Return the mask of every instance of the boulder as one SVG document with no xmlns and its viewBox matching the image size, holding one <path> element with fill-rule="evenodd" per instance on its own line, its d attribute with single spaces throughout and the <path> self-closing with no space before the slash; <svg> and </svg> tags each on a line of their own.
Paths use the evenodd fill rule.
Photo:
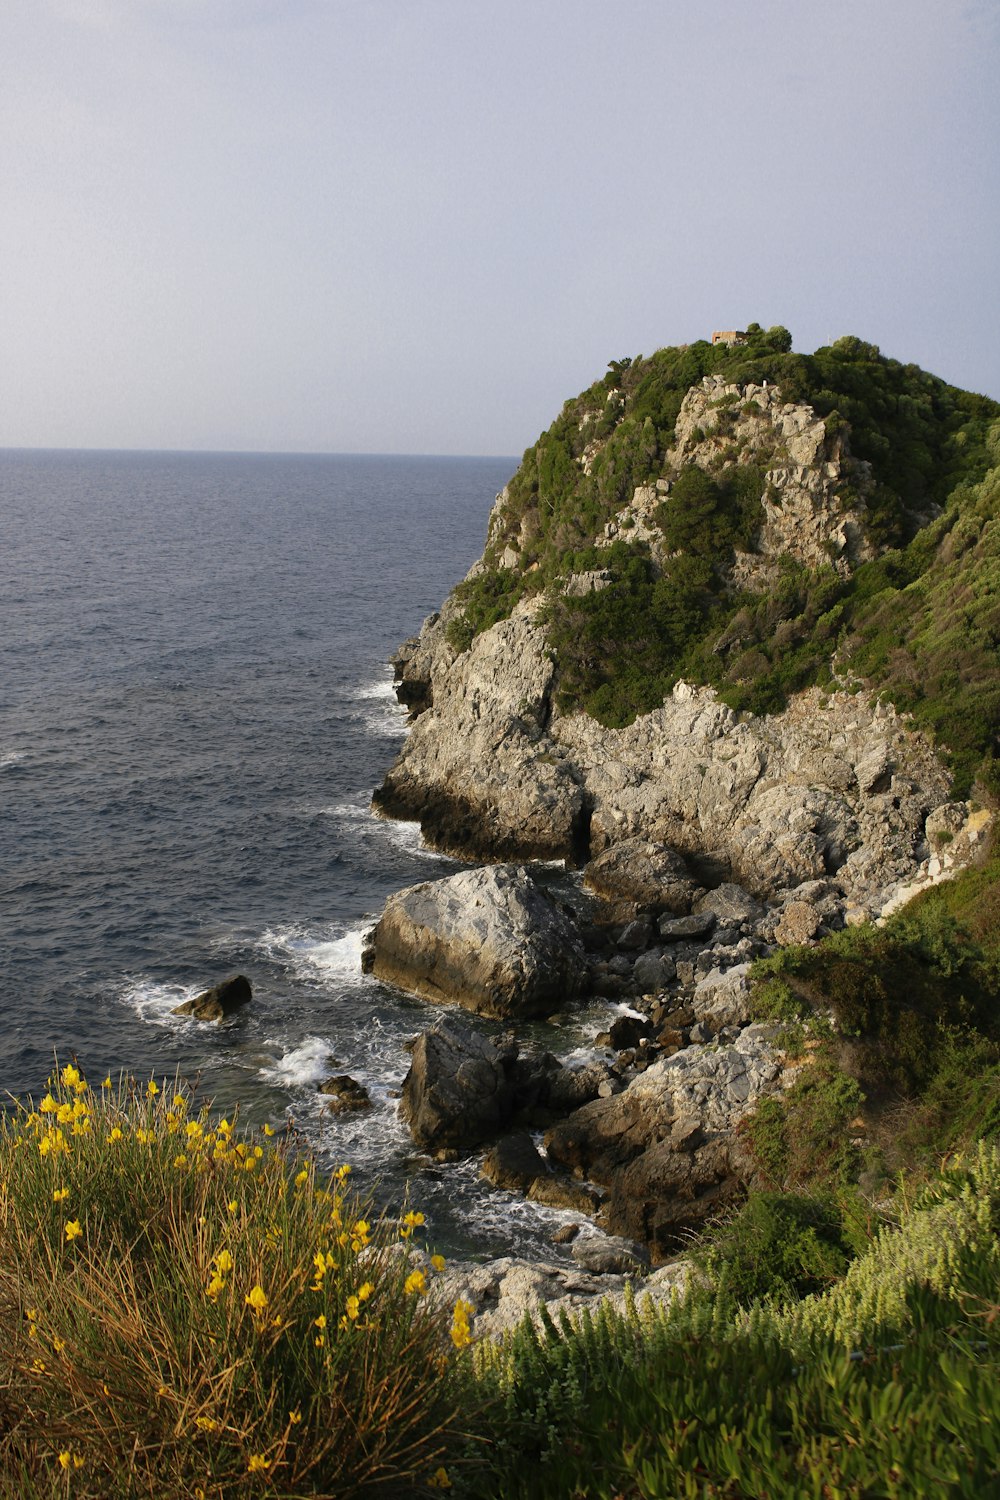
<svg viewBox="0 0 1000 1500">
<path fill-rule="evenodd" d="M 727 881 L 709 892 L 696 903 L 696 912 L 701 913 L 712 913 L 720 925 L 729 926 L 757 922 L 764 916 L 765 907 L 741 886 Z"/>
<path fill-rule="evenodd" d="M 450 1147 L 466 1151 L 498 1135 L 512 1113 L 512 1089 L 509 1077 L 510 1057 L 490 1039 L 456 1018 L 448 1016 L 417 1038 L 403 1088 L 400 1112 L 417 1144 L 432 1150 Z"/>
<path fill-rule="evenodd" d="M 776 941 L 783 946 L 808 943 L 814 939 L 823 923 L 822 916 L 813 905 L 805 901 L 793 901 L 786 903 L 774 928 L 774 936 Z"/>
<path fill-rule="evenodd" d="M 781 1059 L 772 1046 L 773 1028 L 753 1025 L 744 1029 L 733 1044 L 710 1049 L 692 1046 L 653 1063 L 616 1096 L 594 1100 L 554 1126 L 545 1137 L 549 1163 L 581 1174 L 608 1188 L 597 1219 L 603 1229 L 648 1243 L 657 1258 L 672 1252 L 688 1232 L 702 1225 L 740 1192 L 742 1160 L 734 1129 L 739 1122 L 776 1083 Z"/>
<path fill-rule="evenodd" d="M 503 1190 L 527 1192 L 534 1180 L 547 1172 L 545 1161 L 528 1132 L 516 1132 L 502 1138 L 484 1157 L 480 1175 L 493 1185 Z"/>
<path fill-rule="evenodd" d="M 588 1271 L 598 1274 L 620 1274 L 639 1270 L 649 1266 L 649 1255 L 643 1246 L 629 1239 L 601 1234 L 588 1234 L 575 1240 L 571 1252 L 574 1261 Z"/>
<path fill-rule="evenodd" d="M 330 1097 L 329 1111 L 335 1114 L 351 1112 L 371 1108 L 371 1101 L 367 1088 L 348 1075 L 340 1075 L 326 1080 L 318 1086 L 318 1092 Z"/>
<path fill-rule="evenodd" d="M 390 898 L 372 935 L 367 967 L 379 978 L 431 1000 L 457 1002 L 470 1011 L 502 1019 L 550 1013 L 580 993 L 589 967 L 574 919 L 522 866 L 498 866 L 474 870 L 404 889 Z"/>
<path fill-rule="evenodd" d="M 189 1015 L 199 1020 L 209 1022 L 220 1022 L 250 1002 L 253 996 L 249 980 L 243 975 L 237 975 L 204 992 L 174 1008 L 172 1013 L 178 1015 Z"/>
<path fill-rule="evenodd" d="M 717 1028 L 746 1025 L 751 1019 L 750 999 L 748 977 L 750 964 L 744 963 L 723 971 L 714 967 L 697 983 L 692 997 L 691 1006 L 699 1021 L 711 1020 Z"/>
<path fill-rule="evenodd" d="M 638 992 L 647 993 L 662 989 L 676 976 L 676 966 L 673 958 L 661 949 L 654 949 L 640 955 L 635 962 L 632 973 L 633 985 Z"/>
<path fill-rule="evenodd" d="M 611 846 L 589 862 L 584 871 L 584 883 L 597 894 L 609 900 L 630 902 L 657 912 L 685 913 L 690 910 L 692 892 L 695 886 L 683 856 L 669 845 L 640 838 L 630 838 Z"/>
<path fill-rule="evenodd" d="M 707 938 L 716 924 L 716 916 L 714 910 L 706 909 L 686 916 L 676 917 L 662 917 L 658 925 L 660 937 L 665 941 L 671 942 Z"/>
</svg>

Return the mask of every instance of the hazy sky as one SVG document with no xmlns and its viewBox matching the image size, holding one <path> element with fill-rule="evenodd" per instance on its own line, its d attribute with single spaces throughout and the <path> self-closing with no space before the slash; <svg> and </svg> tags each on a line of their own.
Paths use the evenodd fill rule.
<svg viewBox="0 0 1000 1500">
<path fill-rule="evenodd" d="M 1000 3 L 992 0 L 433 0 L 0 0 L 0 445 L 518 454 L 610 360 L 755 321 L 788 325 L 800 350 L 853 332 L 960 385 L 1000 396 Z"/>
</svg>

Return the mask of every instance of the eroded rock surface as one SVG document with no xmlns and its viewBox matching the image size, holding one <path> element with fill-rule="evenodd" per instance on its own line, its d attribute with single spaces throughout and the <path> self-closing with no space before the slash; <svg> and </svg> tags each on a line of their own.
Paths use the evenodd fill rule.
<svg viewBox="0 0 1000 1500">
<path fill-rule="evenodd" d="M 498 866 L 471 871 L 404 889 L 389 899 L 371 937 L 366 966 L 379 978 L 431 1000 L 458 1003 L 468 1010 L 501 1019 L 556 1010 L 579 993 L 587 972 L 586 958 L 574 920 L 523 868 Z"/>
</svg>

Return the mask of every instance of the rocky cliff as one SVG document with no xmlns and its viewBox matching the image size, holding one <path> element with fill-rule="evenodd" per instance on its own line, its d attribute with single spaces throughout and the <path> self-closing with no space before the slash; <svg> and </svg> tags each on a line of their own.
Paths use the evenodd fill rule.
<svg viewBox="0 0 1000 1500">
<path fill-rule="evenodd" d="M 729 878 L 766 897 L 821 878 L 834 881 L 847 921 L 875 915 L 914 879 L 926 878 L 936 853 L 927 831 L 943 821 L 960 833 L 970 808 L 952 795 L 945 750 L 844 664 L 844 623 L 859 580 L 901 553 L 887 544 L 932 522 L 942 508 L 931 480 L 895 498 L 871 460 L 853 455 L 851 427 L 839 415 L 787 397 L 781 380 L 767 380 L 759 360 L 742 381 L 728 371 L 703 375 L 679 398 L 672 428 L 644 460 L 652 469 L 620 505 L 613 486 L 592 486 L 618 461 L 613 450 L 628 422 L 628 399 L 617 386 L 594 388 L 561 418 L 572 465 L 555 489 L 544 439 L 495 503 L 484 556 L 443 607 L 395 656 L 398 692 L 414 713 L 407 743 L 374 799 L 383 814 L 419 820 L 430 843 L 465 857 L 563 859 L 579 865 L 623 841 L 640 837 L 677 848 L 706 886 Z M 617 622 L 638 639 L 631 657 L 641 702 L 653 670 L 668 689 L 625 724 L 602 722 L 566 684 L 623 671 L 617 642 L 600 642 Z M 792 685 L 771 713 L 740 708 L 755 674 Z M 684 599 L 686 635 L 671 625 L 650 648 L 643 613 L 668 610 Z M 795 688 L 796 675 L 786 664 L 805 657 L 824 684 Z M 558 551 L 571 526 L 586 546 Z M 627 592 L 641 562 L 646 592 Z M 717 673 L 736 651 L 740 659 L 727 678 Z M 816 589 L 831 608 L 817 615 Z M 619 612 L 599 615 L 608 599 Z"/>
</svg>

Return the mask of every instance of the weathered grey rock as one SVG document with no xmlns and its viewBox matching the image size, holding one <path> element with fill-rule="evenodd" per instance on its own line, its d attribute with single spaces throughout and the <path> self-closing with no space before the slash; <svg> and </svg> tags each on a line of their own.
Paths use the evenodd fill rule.
<svg viewBox="0 0 1000 1500">
<path fill-rule="evenodd" d="M 646 948 L 651 940 L 656 929 L 650 917 L 642 916 L 627 923 L 618 939 L 618 946 L 627 951 L 641 951 Z"/>
<path fill-rule="evenodd" d="M 207 1022 L 220 1022 L 250 1002 L 253 996 L 249 980 L 243 975 L 237 975 L 204 992 L 174 1008 L 172 1013 L 178 1015 L 190 1015 L 199 1020 Z"/>
<path fill-rule="evenodd" d="M 714 967 L 697 983 L 692 996 L 691 1006 L 700 1021 L 709 1020 L 719 1029 L 726 1026 L 742 1026 L 748 1023 L 751 1017 L 750 998 L 748 978 L 749 964 L 743 963 L 723 971 Z"/>
<path fill-rule="evenodd" d="M 782 1062 L 772 1046 L 774 1028 L 750 1025 L 731 1044 L 710 1049 L 694 1045 L 653 1063 L 615 1098 L 594 1100 L 551 1128 L 545 1139 L 549 1161 L 609 1187 L 597 1220 L 609 1232 L 645 1241 L 659 1258 L 669 1253 L 687 1233 L 705 1222 L 739 1191 L 743 1159 L 734 1134 L 736 1125 L 776 1083 Z"/>
<path fill-rule="evenodd" d="M 755 923 L 764 915 L 765 906 L 739 885 L 728 882 L 709 892 L 696 903 L 698 913 L 712 912 L 720 925 Z"/>
<path fill-rule="evenodd" d="M 521 867 L 501 866 L 475 870 L 405 889 L 390 898 L 373 933 L 371 970 L 376 976 L 431 1000 L 456 1002 L 471 1011 L 500 1018 L 550 1013 L 580 992 L 588 965 L 573 918 Z"/>
<path fill-rule="evenodd" d="M 779 920 L 774 929 L 774 939 L 783 946 L 808 943 L 815 938 L 823 924 L 823 919 L 816 907 L 804 901 L 792 901 L 785 904 Z"/>
<path fill-rule="evenodd" d="M 424 1267 L 430 1284 L 429 1293 L 435 1304 L 449 1313 L 460 1298 L 473 1308 L 472 1329 L 473 1338 L 497 1337 L 519 1325 L 526 1314 L 538 1319 L 543 1308 L 556 1322 L 564 1315 L 572 1319 L 588 1311 L 595 1312 L 604 1301 L 619 1311 L 625 1311 L 627 1287 L 641 1310 L 648 1300 L 654 1306 L 665 1306 L 687 1286 L 691 1273 L 689 1264 L 678 1259 L 648 1274 L 639 1269 L 630 1275 L 590 1272 L 579 1264 L 520 1260 L 509 1257 L 487 1262 L 450 1262 L 443 1273 L 435 1276 L 426 1257 L 410 1249 L 408 1259 Z"/>
<path fill-rule="evenodd" d="M 517 1132 L 503 1137 L 484 1157 L 480 1174 L 495 1187 L 510 1191 L 527 1191 L 536 1178 L 547 1173 L 547 1167 L 544 1159 L 527 1132 Z"/>
<path fill-rule="evenodd" d="M 706 938 L 712 931 L 716 923 L 715 911 L 703 910 L 702 911 L 679 917 L 661 917 L 658 926 L 659 934 L 664 941 L 675 942 L 689 939 Z"/>
<path fill-rule="evenodd" d="M 641 993 L 653 992 L 662 988 L 671 982 L 676 974 L 676 966 L 673 957 L 661 949 L 654 949 L 640 955 L 636 960 L 632 973 L 634 987 Z"/>
<path fill-rule="evenodd" d="M 532 1201 L 545 1206 L 591 1215 L 596 1211 L 602 1196 L 591 1187 L 558 1174 L 547 1172 L 538 1175 L 532 1182 L 526 1196 Z"/>
<path fill-rule="evenodd" d="M 328 1079 L 318 1085 L 318 1092 L 330 1097 L 329 1111 L 336 1114 L 352 1112 L 371 1108 L 371 1099 L 366 1087 L 348 1075 L 339 1075 Z"/>
<path fill-rule="evenodd" d="M 400 1112 L 416 1143 L 431 1150 L 452 1147 L 465 1152 L 497 1135 L 509 1119 L 513 1108 L 508 1058 L 490 1039 L 456 1017 L 448 1016 L 417 1038 L 404 1084 Z"/>
<path fill-rule="evenodd" d="M 567 1113 L 598 1097 L 600 1088 L 609 1078 L 609 1070 L 606 1064 L 594 1061 L 575 1068 L 564 1067 L 550 1079 L 547 1097 L 548 1104 L 554 1111 Z"/>
<path fill-rule="evenodd" d="M 616 1050 L 635 1047 L 641 1039 L 651 1037 L 654 1029 L 650 1020 L 645 1017 L 628 1014 L 623 1014 L 615 1019 L 609 1029 L 610 1046 Z"/>
<path fill-rule="evenodd" d="M 571 1253 L 573 1259 L 587 1270 L 600 1274 L 620 1274 L 639 1270 L 649 1265 L 649 1255 L 646 1249 L 634 1241 L 602 1234 L 579 1237 L 574 1241 Z"/>
<path fill-rule="evenodd" d="M 584 873 L 584 883 L 599 895 L 611 900 L 631 902 L 657 912 L 685 913 L 690 910 L 692 892 L 695 884 L 682 855 L 668 845 L 634 837 L 611 846 L 587 864 Z"/>
</svg>

